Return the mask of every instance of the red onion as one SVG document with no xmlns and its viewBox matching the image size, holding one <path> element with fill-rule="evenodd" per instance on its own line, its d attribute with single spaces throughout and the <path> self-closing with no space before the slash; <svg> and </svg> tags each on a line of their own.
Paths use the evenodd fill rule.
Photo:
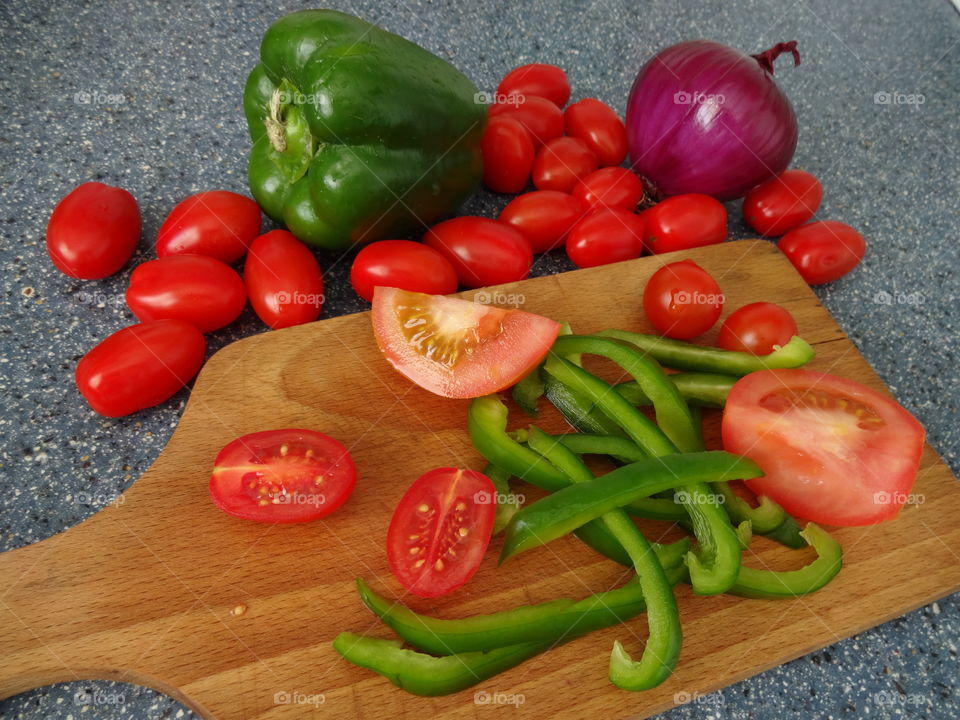
<svg viewBox="0 0 960 720">
<path fill-rule="evenodd" d="M 699 40 L 685 42 L 666 48 L 649 61 L 638 74 L 628 100 L 626 119 L 632 165 L 656 199 L 683 193 L 704 193 L 723 201 L 741 197 L 750 189 L 786 169 L 796 149 L 797 123 L 792 104 L 773 79 L 773 62 L 782 52 L 791 52 L 796 66 L 801 61 L 794 42 L 780 43 L 762 54 L 750 56 L 716 42 Z"/>
</svg>

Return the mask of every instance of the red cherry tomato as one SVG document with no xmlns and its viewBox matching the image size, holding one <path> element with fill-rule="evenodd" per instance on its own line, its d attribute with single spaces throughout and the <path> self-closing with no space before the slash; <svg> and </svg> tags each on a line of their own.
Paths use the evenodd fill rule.
<svg viewBox="0 0 960 720">
<path fill-rule="evenodd" d="M 524 125 L 512 117 L 502 115 L 491 117 L 485 130 L 481 143 L 484 166 L 484 183 L 491 191 L 512 194 L 520 192 L 527 186 L 534 160 L 534 141 Z"/>
<path fill-rule="evenodd" d="M 490 119 L 497 117 L 510 117 L 521 123 L 530 133 L 537 147 L 549 140 L 562 135 L 564 130 L 563 115 L 561 110 L 552 102 L 540 96 L 509 96 L 504 98 L 504 102 L 491 105 L 488 110 Z"/>
<path fill-rule="evenodd" d="M 320 315 L 324 299 L 324 287 L 321 269 L 312 251 L 288 231 L 276 230 L 256 238 L 251 245 L 244 269 L 244 276 L 251 305 L 264 323 L 275 329 L 293 326 L 313 321 Z"/>
<path fill-rule="evenodd" d="M 55 266 L 68 276 L 83 279 L 99 279 L 113 274 L 126 264 L 134 251 L 141 233 L 141 215 L 136 199 L 126 190 L 96 182 L 89 182 L 80 185 L 62 199 L 52 213 L 47 226 L 46 241 L 47 250 Z"/>
<path fill-rule="evenodd" d="M 250 198 L 228 191 L 206 191 L 189 196 L 173 208 L 159 230 L 157 242 L 157 257 L 184 254 L 195 254 L 211 256 L 230 265 L 240 259 L 260 232 L 261 216 L 259 205 Z"/>
<path fill-rule="evenodd" d="M 521 233 L 529 242 L 534 253 L 545 252 L 562 244 L 573 225 L 579 221 L 587 210 L 586 206 L 577 198 L 566 193 L 549 190 L 543 190 L 526 193 L 515 198 L 504 208 L 499 217 L 499 221 L 512 227 Z"/>
<path fill-rule="evenodd" d="M 368 301 L 372 301 L 374 288 L 379 285 L 408 291 L 439 295 L 454 293 L 458 284 L 456 272 L 448 260 L 436 250 L 420 243 L 406 240 L 382 240 L 366 246 L 356 256 L 351 269 L 351 282 L 358 295 Z"/>
<path fill-rule="evenodd" d="M 207 333 L 232 323 L 242 312 L 246 304 L 246 289 L 240 275 L 223 262 L 213 258 L 197 255 L 170 256 L 140 264 L 133 272 L 126 294 L 126 303 L 141 322 L 166 319 L 179 319 L 194 325 L 202 332 Z"/>
<path fill-rule="evenodd" d="M 345 503 L 352 493 L 356 483 L 355 465 L 347 449 L 336 439 L 315 431 L 302 429 L 284 429 L 256 432 L 237 438 L 224 447 L 217 456 L 208 489 L 214 502 L 224 512 L 239 518 L 272 523 L 293 523 L 314 520 L 328 515 Z"/>
<path fill-rule="evenodd" d="M 860 263 L 865 253 L 866 245 L 863 236 L 850 226 L 838 221 L 819 221 L 804 225 L 789 232 L 778 242 L 779 249 L 785 254 L 807 283 L 812 285 L 835 281 L 847 274 Z"/>
<path fill-rule="evenodd" d="M 711 275 L 690 259 L 664 265 L 653 274 L 645 287 L 643 299 L 645 314 L 659 333 L 670 338 L 685 340 L 698 336 L 710 329 L 720 316 L 724 301 L 720 288 Z"/>
<path fill-rule="evenodd" d="M 533 63 L 516 68 L 508 73 L 503 79 L 497 89 L 498 98 L 515 94 L 526 96 L 537 96 L 547 99 L 562 108 L 570 98 L 570 86 L 565 72 L 560 68 L 554 65 L 539 63 Z"/>
<path fill-rule="evenodd" d="M 641 255 L 643 247 L 643 221 L 637 214 L 615 208 L 600 208 L 593 211 L 576 224 L 567 237 L 566 250 L 569 257 L 579 267 L 590 267 L 637 258 Z"/>
<path fill-rule="evenodd" d="M 507 225 L 484 217 L 464 216 L 442 222 L 432 227 L 424 237 L 424 244 L 436 250 L 448 260 L 455 270 L 460 284 L 469 288 L 473 288 L 516 281 L 528 277 L 532 262 L 532 251 L 530 243 L 518 231 Z"/>
<path fill-rule="evenodd" d="M 148 322 L 125 328 L 107 337 L 87 353 L 79 362 L 76 369 L 76 385 L 93 410 L 108 417 L 124 416 L 163 402 L 180 390 L 199 370 L 204 360 L 205 341 L 201 332 L 194 326 L 181 320 L 171 319 Z"/>
<path fill-rule="evenodd" d="M 642 182 L 633 172 L 628 169 L 617 167 L 605 167 L 597 170 L 583 177 L 575 186 L 572 193 L 592 208 L 606 207 L 617 208 L 634 212 L 644 193 Z"/>
<path fill-rule="evenodd" d="M 815 176 L 803 170 L 788 170 L 753 189 L 745 196 L 742 209 L 744 220 L 755 230 L 766 237 L 779 236 L 810 220 L 818 209 L 822 199 L 822 186 Z"/>
<path fill-rule="evenodd" d="M 564 124 L 566 135 L 582 139 L 596 155 L 601 167 L 620 165 L 626 156 L 628 145 L 626 131 L 623 123 L 615 111 L 607 105 L 594 98 L 586 98 L 568 107 L 564 113 Z"/>
<path fill-rule="evenodd" d="M 476 572 L 484 556 L 491 536 L 496 509 L 495 487 L 490 479 L 478 472 L 450 467 L 435 469 L 423 475 L 408 488 L 395 509 L 387 534 L 387 552 L 390 569 L 401 585 L 415 595 L 428 598 L 445 595 L 464 585 Z"/>
<path fill-rule="evenodd" d="M 596 156 L 581 139 L 567 137 L 560 137 L 546 142 L 537 154 L 533 164 L 532 175 L 533 183 L 539 190 L 555 190 L 569 193 L 579 180 L 597 169 L 598 163 Z"/>
<path fill-rule="evenodd" d="M 701 194 L 684 194 L 670 197 L 645 210 L 645 245 L 650 252 L 656 254 L 681 250 L 723 242 L 727 236 L 727 213 L 725 207 L 713 197 Z"/>
<path fill-rule="evenodd" d="M 765 355 L 774 351 L 775 346 L 785 346 L 792 337 L 798 334 L 798 328 L 795 320 L 788 310 L 777 304 L 766 302 L 757 302 L 739 308 L 726 318 L 720 328 L 718 339 L 719 347 L 729 350 L 752 353 L 758 355 Z"/>
</svg>

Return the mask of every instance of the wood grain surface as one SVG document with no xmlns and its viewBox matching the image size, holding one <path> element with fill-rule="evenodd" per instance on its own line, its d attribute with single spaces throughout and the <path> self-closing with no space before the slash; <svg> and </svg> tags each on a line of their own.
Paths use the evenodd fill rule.
<svg viewBox="0 0 960 720">
<path fill-rule="evenodd" d="M 560 597 L 581 597 L 625 582 L 626 572 L 568 537 L 527 553 L 497 569 L 498 538 L 472 582 L 449 597 L 428 601 L 404 596 L 387 568 L 383 542 L 392 509 L 410 482 L 430 468 L 447 465 L 483 467 L 466 434 L 466 402 L 438 398 L 414 386 L 390 368 L 376 350 L 367 312 L 249 337 L 222 349 L 205 365 L 173 437 L 153 465 L 117 503 L 67 532 L 0 557 L 0 697 L 71 679 L 110 678 L 148 685 L 175 697 L 208 718 L 260 720 L 311 717 L 471 718 L 504 709 L 484 700 L 513 701 L 521 718 L 562 718 L 647 716 L 819 648 L 960 589 L 960 486 L 932 449 L 926 447 L 916 489 L 923 502 L 906 508 L 897 520 L 877 526 L 836 530 L 845 552 L 843 570 L 833 583 L 810 597 L 780 601 L 693 597 L 685 587 L 678 590 L 685 637 L 679 668 L 665 685 L 641 694 L 618 690 L 607 681 L 608 656 L 616 638 L 638 657 L 646 630 L 642 618 L 580 638 L 457 695 L 431 699 L 412 697 L 376 675 L 345 662 L 329 643 L 343 629 L 390 638 L 391 632 L 366 611 L 353 588 L 356 577 L 424 612 L 452 618 Z M 334 435 L 348 446 L 360 471 L 356 492 L 346 505 L 328 518 L 305 525 L 271 526 L 229 518 L 213 506 L 206 491 L 213 459 L 221 447 L 240 434 L 282 427 L 307 427 Z M 834 372 L 883 390 L 882 383 L 786 260 L 766 241 L 737 241 L 684 253 L 715 275 L 724 290 L 728 310 L 759 299 L 779 302 L 795 314 L 801 333 L 818 351 L 810 368 Z M 645 330 L 640 298 L 647 277 L 674 254 L 539 278 L 479 293 L 569 322 L 581 333 L 616 327 Z M 744 561 L 783 569 L 806 562 L 807 555 L 759 539 Z M 566 427 L 556 413 L 544 411 L 538 425 L 558 432 Z M 718 414 L 706 416 L 708 442 L 717 447 Z M 643 526 L 654 540 L 664 534 L 665 524 Z M 528 422 L 514 411 L 512 426 Z"/>
</svg>

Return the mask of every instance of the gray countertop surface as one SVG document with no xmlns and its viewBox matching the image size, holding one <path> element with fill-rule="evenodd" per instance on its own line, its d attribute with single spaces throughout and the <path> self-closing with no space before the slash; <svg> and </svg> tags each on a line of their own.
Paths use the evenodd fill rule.
<svg viewBox="0 0 960 720">
<path fill-rule="evenodd" d="M 96 342 L 133 321 L 122 296 L 134 262 L 114 277 L 98 282 L 73 281 L 52 268 L 44 248 L 45 222 L 58 199 L 81 182 L 97 179 L 127 188 L 138 198 L 145 220 L 137 260 L 149 259 L 161 219 L 178 200 L 195 191 L 218 188 L 244 192 L 248 140 L 240 103 L 244 79 L 256 60 L 259 38 L 274 18 L 301 6 L 278 4 L 120 1 L 92 3 L 9 0 L 0 7 L 0 268 L 2 272 L 0 381 L 5 399 L 0 410 L 0 551 L 20 547 L 69 528 L 111 502 L 149 466 L 169 438 L 186 401 L 185 391 L 158 408 L 114 421 L 92 413 L 72 384 L 75 362 Z M 334 5 L 405 36 L 454 63 L 482 89 L 493 89 L 505 71 L 529 61 L 553 62 L 567 69 L 575 98 L 597 96 L 622 112 L 633 76 L 657 49 L 684 39 L 711 38 L 752 53 L 795 38 L 804 57 L 800 68 L 778 65 L 777 77 L 797 108 L 801 138 L 794 163 L 817 174 L 826 190 L 819 217 L 848 221 L 865 235 L 870 249 L 861 267 L 839 282 L 817 289 L 817 295 L 897 397 L 927 428 L 929 440 L 956 473 L 960 459 L 958 348 L 958 139 L 960 135 L 960 16 L 946 0 L 906 2 L 835 1 L 659 2 L 378 2 L 367 0 Z M 956 595 L 664 714 L 664 718 L 960 717 L 958 643 L 960 639 L 960 596 Z M 105 682 L 74 682 L 38 689 L 0 702 L 0 718 L 178 718 L 192 715 L 175 701 L 146 688 Z M 323 317 L 366 309 L 348 286 L 349 262 L 321 253 L 328 293 Z M 249 311 L 236 323 L 211 337 L 209 352 L 264 328 Z M 505 198 L 479 192 L 464 211 L 493 216 Z M 535 275 L 572 269 L 564 257 L 543 256 Z M 730 203 L 730 237 L 747 237 L 737 203 Z M 877 102 L 878 92 L 913 96 L 914 102 Z"/>
</svg>

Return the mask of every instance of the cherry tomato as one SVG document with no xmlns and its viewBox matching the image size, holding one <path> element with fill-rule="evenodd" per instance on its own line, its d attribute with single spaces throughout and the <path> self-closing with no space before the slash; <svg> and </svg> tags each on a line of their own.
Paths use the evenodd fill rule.
<svg viewBox="0 0 960 720">
<path fill-rule="evenodd" d="M 224 263 L 213 258 L 197 255 L 169 256 L 140 264 L 133 271 L 126 294 L 126 303 L 141 322 L 174 318 L 193 324 L 202 332 L 207 333 L 232 323 L 242 312 L 246 304 L 246 289 L 240 275 Z"/>
<path fill-rule="evenodd" d="M 723 448 L 733 453 L 750 457 L 764 472 L 763 476 L 746 482 L 750 489 L 777 502 L 791 515 L 818 523 L 842 526 L 859 526 L 877 523 L 895 517 L 908 497 L 916 479 L 924 441 L 924 429 L 917 420 L 891 398 L 864 385 L 833 375 L 801 369 L 783 369 L 758 371 L 741 378 L 729 393 L 722 419 Z"/>
<path fill-rule="evenodd" d="M 798 334 L 798 328 L 795 320 L 788 310 L 777 304 L 766 302 L 757 302 L 739 308 L 726 318 L 719 331 L 718 342 L 719 347 L 729 350 L 746 352 L 758 355 L 766 355 L 774 351 L 775 347 L 786 345 L 792 337 Z"/>
<path fill-rule="evenodd" d="M 645 225 L 645 245 L 650 252 L 656 254 L 693 248 L 723 242 L 727 236 L 727 213 L 725 207 L 714 198 L 703 194 L 682 194 L 668 198 L 647 209 L 644 213 Z"/>
<path fill-rule="evenodd" d="M 379 285 L 417 292 L 442 295 L 455 292 L 458 284 L 456 272 L 447 259 L 436 250 L 420 243 L 406 240 L 382 240 L 366 246 L 356 256 L 351 269 L 351 282 L 357 294 L 367 301 L 372 301 L 375 286 Z"/>
<path fill-rule="evenodd" d="M 541 97 L 532 95 L 523 97 L 517 96 L 509 96 L 505 98 L 504 102 L 491 105 L 488 112 L 491 120 L 495 117 L 511 117 L 521 123 L 530 133 L 537 147 L 549 140 L 562 135 L 564 128 L 563 115 L 560 109 L 551 101 Z"/>
<path fill-rule="evenodd" d="M 664 336 L 676 339 L 687 340 L 702 334 L 714 326 L 722 311 L 724 298 L 719 286 L 710 274 L 691 260 L 683 260 L 664 265 L 653 274 L 645 287 L 643 299 L 645 313 L 657 331 Z"/>
<path fill-rule="evenodd" d="M 532 175 L 533 183 L 539 190 L 551 190 L 570 192 L 580 179 L 590 174 L 598 168 L 598 161 L 596 156 L 581 139 L 567 137 L 559 137 L 546 142 L 537 154 L 533 164 Z"/>
<path fill-rule="evenodd" d="M 445 595 L 464 585 L 479 568 L 491 537 L 496 510 L 494 485 L 490 479 L 476 471 L 447 467 L 433 470 L 423 475 L 408 488 L 395 509 L 387 535 L 387 552 L 390 569 L 402 586 L 418 597 L 430 598 Z"/>
<path fill-rule="evenodd" d="M 80 185 L 62 199 L 52 213 L 47 226 L 46 239 L 47 250 L 55 266 L 68 276 L 83 279 L 99 279 L 113 274 L 125 265 L 135 250 L 141 231 L 141 214 L 135 198 L 124 189 L 95 182 L 89 182 Z"/>
<path fill-rule="evenodd" d="M 549 190 L 541 190 L 527 193 L 514 198 L 503 210 L 498 219 L 518 231 L 529 241 L 534 253 L 541 253 L 557 247 L 563 243 L 569 230 L 582 218 L 587 209 L 580 199 L 566 193 Z"/>
<path fill-rule="evenodd" d="M 591 208 L 608 207 L 617 208 L 634 212 L 644 193 L 642 182 L 631 170 L 618 167 L 604 167 L 585 176 L 575 185 L 572 194 L 580 198 Z"/>
<path fill-rule="evenodd" d="M 130 326 L 110 335 L 89 351 L 79 362 L 76 369 L 76 385 L 93 410 L 108 417 L 121 417 L 161 403 L 176 393 L 199 371 L 204 359 L 205 341 L 201 332 L 194 326 L 181 320 L 167 319 Z"/>
<path fill-rule="evenodd" d="M 311 250 L 287 230 L 275 230 L 256 238 L 251 245 L 244 269 L 244 276 L 251 305 L 264 323 L 275 329 L 289 327 L 313 321 L 320 315 L 324 299 L 324 287 L 321 269 L 315 256 Z"/>
<path fill-rule="evenodd" d="M 804 225 L 789 232 L 778 242 L 778 247 L 791 262 L 808 284 L 814 285 L 834 281 L 847 274 L 860 263 L 865 253 L 866 245 L 863 236 L 850 226 L 838 221 L 819 221 Z"/>
<path fill-rule="evenodd" d="M 745 221 L 755 230 L 765 236 L 779 236 L 810 220 L 818 209 L 822 199 L 822 186 L 815 176 L 803 170 L 788 170 L 749 191 L 744 199 L 742 211 Z"/>
<path fill-rule="evenodd" d="M 637 258 L 641 255 L 643 247 L 643 221 L 637 214 L 615 208 L 600 208 L 593 211 L 577 223 L 569 233 L 566 244 L 566 251 L 571 260 L 579 267 L 590 267 Z"/>
<path fill-rule="evenodd" d="M 375 338 L 387 361 L 403 375 L 418 385 L 438 395 L 455 398 L 471 398 L 489 394 L 513 385 L 539 364 L 556 338 L 560 325 L 553 320 L 516 309 L 506 309 L 445 296 L 416 293 L 379 286 L 374 291 L 372 316 Z"/>
<path fill-rule="evenodd" d="M 228 514 L 244 519 L 274 523 L 294 523 L 314 520 L 328 515 L 344 504 L 353 492 L 356 482 L 355 465 L 347 449 L 336 439 L 315 431 L 302 429 L 283 429 L 257 432 L 242 436 L 227 444 L 217 455 L 209 484 L 209 491 L 216 506 Z"/>
<path fill-rule="evenodd" d="M 532 251 L 530 243 L 518 231 L 507 225 L 487 218 L 472 216 L 463 216 L 442 222 L 432 227 L 424 236 L 424 244 L 436 250 L 448 260 L 455 269 L 460 285 L 471 288 L 517 281 L 528 277 L 532 262 Z"/>
<path fill-rule="evenodd" d="M 157 241 L 157 257 L 184 254 L 195 254 L 211 256 L 230 265 L 240 259 L 260 232 L 261 222 L 260 208 L 253 199 L 228 191 L 206 191 L 189 196 L 173 208 L 159 230 Z"/>
<path fill-rule="evenodd" d="M 594 98 L 587 98 L 569 106 L 564 113 L 564 126 L 566 135 L 582 139 L 596 155 L 601 167 L 621 165 L 626 156 L 628 145 L 626 131 L 623 123 L 615 111 L 607 105 Z"/>
<path fill-rule="evenodd" d="M 561 108 L 566 104 L 570 96 L 570 86 L 565 72 L 560 68 L 554 65 L 539 63 L 533 63 L 516 68 L 508 73 L 503 79 L 497 89 L 497 97 L 517 94 L 524 96 L 536 96 L 545 98 Z"/>
<path fill-rule="evenodd" d="M 512 194 L 521 192 L 527 185 L 534 162 L 534 141 L 524 125 L 510 116 L 501 115 L 490 118 L 481 142 L 484 167 L 484 183 L 491 191 Z"/>
</svg>

